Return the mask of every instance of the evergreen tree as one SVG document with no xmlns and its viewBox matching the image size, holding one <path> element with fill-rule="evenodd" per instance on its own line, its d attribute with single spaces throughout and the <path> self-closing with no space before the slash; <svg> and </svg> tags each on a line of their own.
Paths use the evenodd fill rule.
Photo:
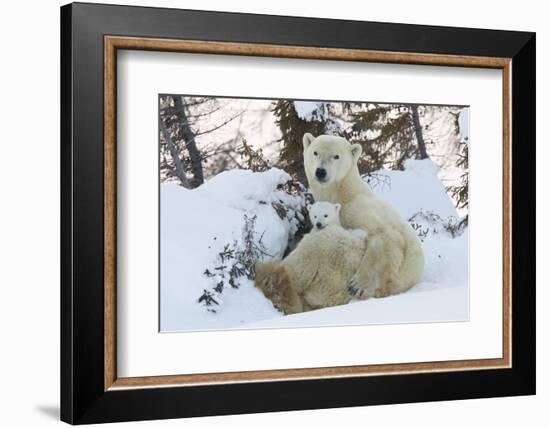
<svg viewBox="0 0 550 428">
<path fill-rule="evenodd" d="M 468 156 L 468 142 L 464 140 L 460 143 L 460 149 L 456 166 L 460 168 L 464 171 L 460 178 L 460 184 L 446 188 L 450 193 L 452 197 L 456 202 L 456 208 L 461 209 L 468 208 L 468 193 L 469 179 Z M 461 221 L 462 224 L 467 225 L 468 223 L 468 213 Z"/>
<path fill-rule="evenodd" d="M 404 162 L 409 159 L 423 159 L 428 157 L 420 123 L 419 105 L 398 105 L 356 103 L 350 104 L 351 128 L 347 133 L 350 143 L 359 143 L 363 149 L 363 154 L 360 159 L 359 164 L 360 174 L 367 174 L 380 169 L 404 169 Z"/>
<path fill-rule="evenodd" d="M 241 146 L 237 148 L 237 152 L 240 156 L 243 161 L 243 165 L 245 168 L 255 172 L 260 172 L 268 170 L 270 166 L 269 162 L 265 158 L 263 154 L 263 150 L 261 148 L 256 150 L 251 146 L 247 142 L 243 137 Z"/>
<path fill-rule="evenodd" d="M 296 111 L 294 101 L 290 100 L 279 100 L 274 103 L 273 112 L 276 118 L 276 123 L 282 133 L 281 142 L 282 144 L 278 164 L 283 169 L 294 178 L 302 183 L 307 185 L 303 163 L 303 135 L 308 132 L 314 135 L 324 134 L 326 131 L 326 122 L 316 119 L 308 121 L 300 117 Z"/>
</svg>

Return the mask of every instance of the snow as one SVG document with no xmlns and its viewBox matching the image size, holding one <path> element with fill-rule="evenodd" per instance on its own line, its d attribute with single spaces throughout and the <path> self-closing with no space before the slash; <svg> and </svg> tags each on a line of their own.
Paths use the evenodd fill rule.
<svg viewBox="0 0 550 428">
<path fill-rule="evenodd" d="M 300 118 L 306 121 L 319 120 L 326 120 L 328 112 L 328 107 L 325 102 L 303 101 L 294 101 L 294 106 L 297 113 Z"/>
<path fill-rule="evenodd" d="M 405 171 L 395 170 L 377 171 L 370 180 L 368 176 L 364 178 L 374 192 L 399 210 L 404 219 L 408 219 L 419 211 L 433 211 L 442 217 L 457 216 L 456 210 L 452 200 L 448 195 L 438 175 L 439 168 L 430 160 L 410 160 L 405 161 Z"/>
<path fill-rule="evenodd" d="M 281 315 L 254 285 L 252 280 L 241 279 L 239 289 L 225 288 L 221 296 L 216 295 L 219 304 L 212 307 L 216 312 L 211 312 L 197 301 L 203 290 L 212 288 L 212 279 L 203 274 L 206 268 L 213 266 L 217 255 L 226 243 L 241 242 L 244 216 L 257 216 L 256 231 L 264 234 L 262 240 L 269 255 L 264 258 L 282 258 L 290 235 L 296 226 L 286 218 L 282 220 L 270 204 L 282 201 L 288 206 L 299 208 L 304 201 L 276 189 L 290 178 L 284 171 L 274 168 L 260 174 L 244 170 L 226 171 L 212 178 L 197 189 L 188 190 L 173 184 L 161 184 L 161 331 L 169 331 L 250 328 L 303 327 L 309 326 L 456 321 L 468 320 L 468 230 L 454 238 L 439 223 L 417 221 L 428 231 L 422 238 L 426 259 L 424 281 L 403 294 L 379 299 L 352 302 L 346 305 L 286 316 Z M 405 220 L 421 211 L 432 214 L 444 221 L 458 216 L 454 206 L 438 176 L 438 167 L 430 160 L 409 160 L 404 171 L 380 171 L 365 180 L 376 193 L 398 209 Z"/>
<path fill-rule="evenodd" d="M 254 210 L 259 201 L 267 201 L 273 198 L 273 192 L 278 184 L 286 183 L 291 177 L 285 172 L 277 168 L 273 168 L 269 170 L 258 174 L 248 170 L 234 170 L 222 172 L 205 183 L 205 184 L 195 191 L 206 197 L 210 198 L 223 205 L 230 206 L 237 209 L 250 211 Z"/>
<path fill-rule="evenodd" d="M 459 132 L 463 139 L 467 141 L 469 140 L 469 109 L 463 109 L 459 114 L 458 122 L 459 126 Z"/>
<path fill-rule="evenodd" d="M 324 104 L 320 102 L 314 101 L 294 101 L 294 108 L 299 117 L 302 119 L 309 121 L 314 119 L 317 112 L 321 110 Z"/>
<path fill-rule="evenodd" d="M 357 301 L 344 305 L 327 308 L 320 310 L 280 317 L 270 320 L 256 322 L 247 325 L 248 329 L 267 328 L 312 327 L 323 325 L 335 326 L 340 325 L 419 323 L 433 321 L 460 320 L 467 318 L 467 312 L 459 305 L 438 305 L 437 302 L 467 302 L 469 290 L 465 287 L 430 288 L 419 285 L 409 292 L 380 299 L 374 299 L 367 301 Z"/>
<path fill-rule="evenodd" d="M 272 317 L 280 315 L 250 281 L 244 281 L 238 290 L 226 289 L 218 300 L 224 308 L 215 315 L 196 302 L 204 290 L 211 288 L 213 281 L 202 273 L 210 267 L 225 244 L 241 240 L 245 214 L 257 216 L 256 228 L 265 234 L 262 239 L 271 256 L 278 259 L 282 257 L 286 248 L 289 233 L 293 226 L 290 222 L 281 219 L 270 204 L 282 198 L 290 199 L 287 195 L 275 190 L 278 184 L 286 183 L 290 177 L 283 171 L 274 168 L 261 174 L 245 170 L 232 170 L 220 174 L 196 189 L 189 190 L 174 184 L 161 184 L 161 252 L 160 256 L 161 266 L 160 284 L 161 296 L 161 331 L 189 329 L 211 329 L 237 326 L 248 321 Z"/>
</svg>

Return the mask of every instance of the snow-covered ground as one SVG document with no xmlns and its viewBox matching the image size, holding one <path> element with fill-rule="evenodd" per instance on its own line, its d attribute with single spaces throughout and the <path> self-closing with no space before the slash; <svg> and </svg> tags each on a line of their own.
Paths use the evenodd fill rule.
<svg viewBox="0 0 550 428">
<path fill-rule="evenodd" d="M 403 294 L 386 298 L 352 302 L 346 305 L 293 315 L 284 316 L 255 288 L 252 280 L 241 277 L 238 282 L 239 288 L 225 287 L 221 294 L 213 293 L 217 303 L 208 307 L 197 301 L 205 290 L 212 290 L 217 279 L 204 275 L 205 270 L 219 265 L 219 253 L 229 244 L 237 249 L 242 244 L 245 215 L 249 218 L 256 216 L 255 229 L 265 248 L 264 258 L 282 258 L 290 235 L 297 227 L 290 218 L 281 218 L 271 203 L 281 203 L 298 211 L 305 201 L 296 196 L 291 196 L 276 188 L 290 178 L 285 172 L 275 169 L 260 173 L 242 170 L 231 170 L 215 176 L 197 189 L 188 190 L 173 184 L 162 184 L 161 189 L 161 250 L 160 263 L 161 331 L 216 329 L 293 327 L 382 323 L 434 322 L 468 320 L 468 230 L 453 238 L 445 225 L 456 223 L 457 213 L 438 176 L 438 168 L 429 160 L 407 161 L 406 171 L 379 171 L 370 181 L 371 188 L 400 211 L 405 219 L 410 219 L 422 237 L 426 258 L 424 281 Z"/>
</svg>

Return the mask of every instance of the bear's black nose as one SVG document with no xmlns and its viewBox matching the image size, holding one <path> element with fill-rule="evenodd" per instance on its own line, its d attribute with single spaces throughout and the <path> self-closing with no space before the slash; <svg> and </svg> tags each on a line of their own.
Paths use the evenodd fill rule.
<svg viewBox="0 0 550 428">
<path fill-rule="evenodd" d="M 316 227 L 320 229 L 322 226 L 323 225 L 319 222 L 317 222 L 316 225 Z"/>
<path fill-rule="evenodd" d="M 325 178 L 327 174 L 326 169 L 322 168 L 317 168 L 315 174 L 318 179 L 323 179 Z"/>
</svg>

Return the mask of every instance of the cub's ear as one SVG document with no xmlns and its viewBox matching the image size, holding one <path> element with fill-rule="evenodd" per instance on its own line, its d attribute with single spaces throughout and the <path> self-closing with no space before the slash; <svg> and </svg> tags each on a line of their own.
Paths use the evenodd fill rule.
<svg viewBox="0 0 550 428">
<path fill-rule="evenodd" d="M 310 212 L 312 207 L 312 205 L 308 205 L 307 207 L 307 211 Z"/>
<path fill-rule="evenodd" d="M 305 133 L 303 136 L 303 147 L 305 151 L 313 141 L 316 138 L 310 133 Z"/>
<path fill-rule="evenodd" d="M 335 205 L 335 209 L 337 213 L 339 213 L 341 208 L 341 204 L 337 203 Z"/>
<path fill-rule="evenodd" d="M 351 151 L 352 155 L 356 161 L 357 161 L 362 153 L 362 148 L 360 144 L 353 144 L 351 147 Z"/>
</svg>

